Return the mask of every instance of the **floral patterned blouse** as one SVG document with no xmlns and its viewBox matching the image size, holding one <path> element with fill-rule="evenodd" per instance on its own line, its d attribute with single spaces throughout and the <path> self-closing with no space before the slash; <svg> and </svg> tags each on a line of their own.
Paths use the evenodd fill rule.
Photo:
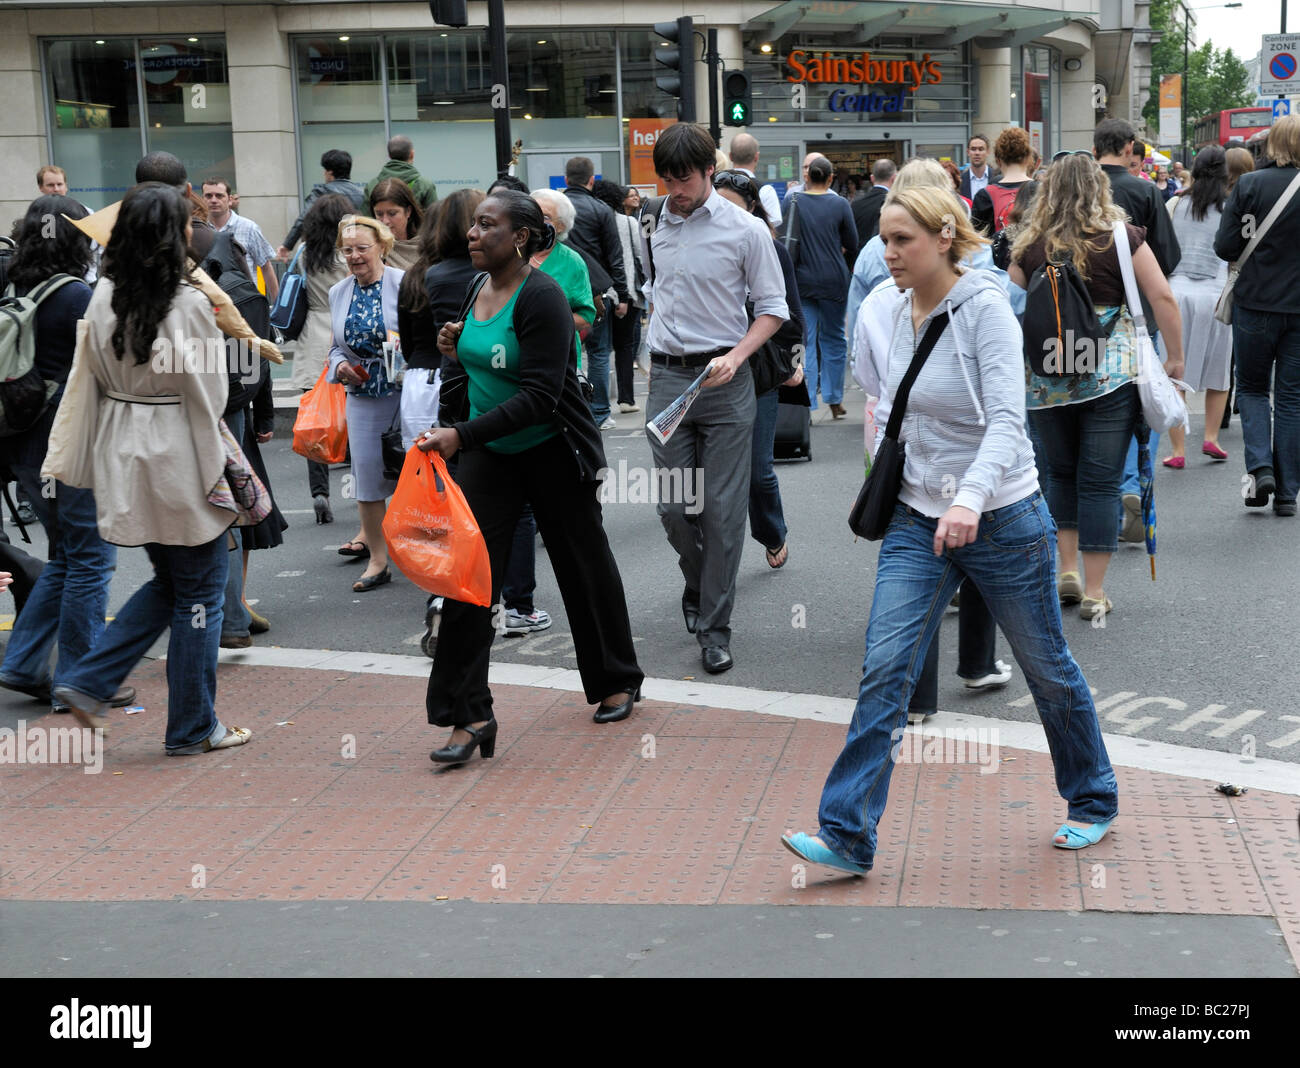
<svg viewBox="0 0 1300 1068">
<path fill-rule="evenodd" d="M 344 326 L 344 344 L 361 359 L 361 363 L 370 376 L 367 381 L 358 386 L 348 388 L 354 395 L 376 398 L 383 397 L 393 392 L 393 387 L 389 384 L 384 370 L 383 345 L 387 338 L 387 330 L 383 319 L 382 304 L 382 278 L 365 287 L 355 282 L 353 292 Z"/>
<path fill-rule="evenodd" d="M 1101 366 L 1094 372 L 1073 374 L 1061 377 L 1047 377 L 1036 375 L 1026 364 L 1026 407 L 1030 410 L 1088 401 L 1113 392 L 1137 377 L 1137 359 L 1135 324 L 1125 305 L 1093 305 L 1103 328 L 1113 328 L 1101 359 Z"/>
</svg>

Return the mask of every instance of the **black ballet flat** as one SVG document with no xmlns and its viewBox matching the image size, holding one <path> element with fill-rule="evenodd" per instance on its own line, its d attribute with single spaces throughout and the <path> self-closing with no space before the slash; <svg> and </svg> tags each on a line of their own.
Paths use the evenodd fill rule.
<svg viewBox="0 0 1300 1068">
<path fill-rule="evenodd" d="M 462 764 L 468 762 L 476 746 L 484 759 L 493 758 L 499 723 L 494 719 L 477 728 L 465 726 L 461 728 L 471 735 L 471 741 L 458 745 L 448 745 L 431 752 L 430 760 L 436 763 L 449 764 Z"/>
<path fill-rule="evenodd" d="M 374 575 L 357 580 L 353 585 L 353 592 L 365 592 L 392 581 L 392 574 L 390 569 L 387 565 L 382 571 Z"/>
</svg>

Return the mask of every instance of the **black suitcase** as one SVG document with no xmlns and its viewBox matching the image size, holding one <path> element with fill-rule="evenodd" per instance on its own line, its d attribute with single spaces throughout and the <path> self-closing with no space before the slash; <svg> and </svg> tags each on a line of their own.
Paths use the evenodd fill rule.
<svg viewBox="0 0 1300 1068">
<path fill-rule="evenodd" d="M 804 405 L 781 403 L 778 406 L 773 452 L 775 460 L 811 460 L 810 408 Z"/>
</svg>

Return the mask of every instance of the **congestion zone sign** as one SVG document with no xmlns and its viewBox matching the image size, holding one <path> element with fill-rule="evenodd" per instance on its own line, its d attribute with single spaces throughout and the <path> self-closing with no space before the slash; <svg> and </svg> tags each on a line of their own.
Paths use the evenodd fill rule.
<svg viewBox="0 0 1300 1068">
<path fill-rule="evenodd" d="M 1300 82 L 1297 70 L 1300 66 L 1300 34 L 1277 34 L 1263 36 L 1262 54 L 1264 61 L 1260 90 L 1262 96 L 1289 94 Z"/>
</svg>

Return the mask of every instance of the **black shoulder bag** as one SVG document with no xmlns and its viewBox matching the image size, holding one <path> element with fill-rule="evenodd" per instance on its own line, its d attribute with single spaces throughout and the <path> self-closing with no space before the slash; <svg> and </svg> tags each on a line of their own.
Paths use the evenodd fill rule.
<svg viewBox="0 0 1300 1068">
<path fill-rule="evenodd" d="M 911 388 L 922 367 L 948 324 L 949 317 L 946 311 L 933 319 L 913 357 L 894 400 L 889 420 L 869 473 L 850 513 L 849 524 L 855 535 L 874 541 L 883 538 L 894 513 L 901 488 L 905 459 L 905 446 L 898 438 Z"/>
</svg>

